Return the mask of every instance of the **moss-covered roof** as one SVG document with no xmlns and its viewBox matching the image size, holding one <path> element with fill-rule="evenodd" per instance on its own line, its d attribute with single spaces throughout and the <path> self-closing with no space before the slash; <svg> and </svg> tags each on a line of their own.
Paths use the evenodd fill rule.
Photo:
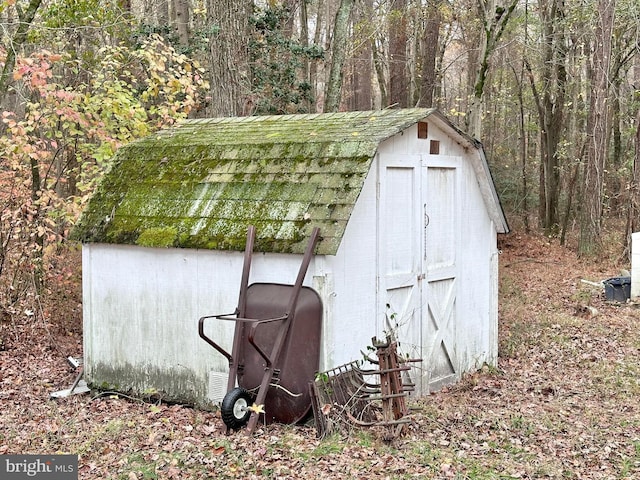
<svg viewBox="0 0 640 480">
<path fill-rule="evenodd" d="M 107 173 L 74 229 L 72 237 L 83 242 L 135 244 L 144 246 L 244 250 L 247 226 L 256 225 L 256 251 L 302 252 L 313 227 L 320 227 L 321 237 L 317 250 L 318 254 L 335 254 L 379 143 L 433 113 L 432 109 L 403 109 L 363 112 L 275 116 L 239 117 L 189 120 L 125 146 L 117 152 Z"/>
</svg>

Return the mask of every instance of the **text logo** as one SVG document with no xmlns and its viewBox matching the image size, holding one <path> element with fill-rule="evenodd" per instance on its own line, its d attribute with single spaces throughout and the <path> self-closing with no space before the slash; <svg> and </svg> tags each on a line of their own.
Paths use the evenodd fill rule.
<svg viewBox="0 0 640 480">
<path fill-rule="evenodd" d="M 59 480 L 78 480 L 78 459 L 77 455 L 0 455 L 0 478 L 4 480 L 23 480 L 36 479 Z"/>
</svg>

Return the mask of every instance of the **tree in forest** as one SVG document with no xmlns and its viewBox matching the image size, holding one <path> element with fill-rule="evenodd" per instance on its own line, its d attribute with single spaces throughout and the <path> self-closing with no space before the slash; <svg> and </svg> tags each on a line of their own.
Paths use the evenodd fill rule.
<svg viewBox="0 0 640 480">
<path fill-rule="evenodd" d="M 210 37 L 209 61 L 207 66 L 209 70 L 211 90 L 209 104 L 205 112 L 210 116 L 238 116 L 250 113 L 253 107 L 250 93 L 251 89 L 250 80 L 249 55 L 250 28 L 249 21 L 252 11 L 252 0 L 207 0 L 208 23 L 214 27 Z"/>
<path fill-rule="evenodd" d="M 352 92 L 347 98 L 347 110 L 358 111 L 371 110 L 375 103 L 373 88 L 373 60 L 374 38 L 377 26 L 373 18 L 373 0 L 364 0 L 356 3 L 353 13 L 353 34 L 352 38 L 353 48 L 353 57 L 349 65 L 349 73 L 348 78 L 349 82 L 348 91 Z"/>
<path fill-rule="evenodd" d="M 341 0 L 335 19 L 332 42 L 331 55 L 331 62 L 329 71 L 323 112 L 337 112 L 340 106 L 344 71 L 343 71 L 346 55 L 346 48 L 348 41 L 351 11 L 353 10 L 354 0 Z"/>
<path fill-rule="evenodd" d="M 629 185 L 630 197 L 627 220 L 625 240 L 626 246 L 626 255 L 630 260 L 631 254 L 631 237 L 632 233 L 640 231 L 640 109 L 636 115 L 635 122 L 634 155 L 632 163 L 632 177 Z M 640 90 L 634 93 L 640 97 Z"/>
<path fill-rule="evenodd" d="M 484 97 L 487 77 L 489 73 L 491 57 L 496 50 L 517 5 L 520 0 L 511 0 L 500 3 L 496 0 L 478 0 L 478 13 L 481 20 L 482 27 L 477 57 L 477 64 L 467 119 L 467 131 L 476 138 L 481 139 L 482 135 L 482 118 L 484 110 Z"/>
<path fill-rule="evenodd" d="M 640 53 L 640 47 L 638 17 L 640 13 L 640 6 L 634 0 L 617 0 L 616 5 L 616 11 L 612 39 L 611 66 L 610 70 L 611 142 L 610 162 L 606 170 L 605 187 L 604 195 L 609 201 L 609 208 L 612 213 L 624 214 L 629 198 L 628 184 L 631 173 L 633 161 L 631 153 L 634 149 L 628 148 L 629 142 L 629 133 L 635 129 L 634 121 L 636 116 L 633 107 L 636 102 L 636 91 L 633 66 Z"/>
<path fill-rule="evenodd" d="M 559 224 L 558 209 L 560 186 L 560 157 L 559 146 L 562 136 L 565 118 L 565 104 L 567 76 L 566 68 L 567 54 L 567 45 L 564 0 L 539 0 L 539 19 L 541 27 L 540 49 L 542 57 L 539 61 L 540 88 L 536 82 L 534 71 L 526 54 L 524 58 L 537 111 L 540 133 L 540 154 L 539 217 L 541 226 L 548 235 L 558 233 Z"/>
<path fill-rule="evenodd" d="M 416 64 L 419 68 L 419 71 L 413 104 L 420 107 L 425 107 L 429 108 L 434 106 L 434 94 L 437 86 L 438 78 L 437 64 L 440 47 L 439 41 L 440 35 L 440 27 L 442 20 L 442 15 L 441 8 L 442 0 L 430 0 L 426 5 L 424 9 L 424 13 L 421 19 L 424 23 L 424 27 L 420 38 L 416 39 L 417 43 L 416 51 L 419 56 L 416 60 Z"/>
<path fill-rule="evenodd" d="M 612 38 L 616 0 L 598 0 L 596 12 L 596 23 L 594 33 L 594 47 L 592 61 L 592 69 L 593 75 L 587 128 L 589 135 L 587 162 L 584 177 L 584 199 L 580 223 L 580 237 L 578 250 L 580 255 L 591 255 L 597 253 L 601 247 L 600 238 L 602 217 L 603 195 L 605 169 L 608 153 L 611 111 L 609 104 L 610 87 L 609 82 L 610 77 Z"/>
<path fill-rule="evenodd" d="M 405 108 L 409 106 L 409 95 L 408 56 L 407 52 L 408 44 L 408 12 L 407 10 L 408 4 L 407 0 L 393 0 L 390 12 L 388 13 L 389 19 L 389 49 L 388 53 L 389 73 L 389 101 L 391 106 Z"/>
</svg>

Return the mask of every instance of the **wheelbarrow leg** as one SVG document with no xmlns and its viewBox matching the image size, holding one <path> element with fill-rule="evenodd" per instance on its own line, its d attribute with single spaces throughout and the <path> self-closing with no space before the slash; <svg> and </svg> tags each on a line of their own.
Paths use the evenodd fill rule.
<svg viewBox="0 0 640 480">
<path fill-rule="evenodd" d="M 241 318 L 246 317 L 246 300 L 252 255 L 255 238 L 255 227 L 251 225 L 248 228 L 244 257 L 243 270 L 241 280 L 240 290 L 237 311 L 237 316 Z M 244 322 L 236 322 L 232 347 L 232 358 L 229 363 L 229 374 L 227 386 L 227 392 L 230 392 L 235 387 L 237 379 L 240 345 L 246 328 Z"/>
<path fill-rule="evenodd" d="M 255 406 L 259 407 L 265 403 L 266 395 L 269 389 L 271 381 L 273 377 L 273 371 L 271 368 L 270 371 L 265 373 L 261 384 L 259 388 L 258 393 L 255 400 Z M 258 419 L 259 421 L 260 412 L 257 408 L 252 410 L 246 429 L 246 434 L 251 435 L 254 431 L 257 425 Z"/>
</svg>

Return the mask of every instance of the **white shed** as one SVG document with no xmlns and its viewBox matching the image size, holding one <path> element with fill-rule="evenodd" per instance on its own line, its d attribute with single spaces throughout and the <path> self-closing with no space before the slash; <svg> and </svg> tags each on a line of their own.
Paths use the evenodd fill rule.
<svg viewBox="0 0 640 480">
<path fill-rule="evenodd" d="M 496 193 L 481 144 L 455 128 L 442 114 L 430 108 L 359 112 L 189 120 L 121 148 L 74 230 L 73 236 L 82 242 L 85 377 L 94 386 L 161 394 L 168 399 L 206 405 L 221 399 L 226 385 L 227 360 L 198 337 L 197 324 L 200 316 L 234 311 L 237 301 L 248 224 L 257 226 L 250 282 L 294 283 L 310 231 L 319 226 L 321 235 L 304 284 L 318 291 L 324 305 L 320 364 L 323 371 L 360 358 L 372 338 L 394 329 L 402 353 L 424 360 L 411 371 L 419 392 L 427 393 L 459 379 L 461 374 L 497 362 L 498 274 L 497 234 L 508 232 L 508 225 Z M 208 333 L 227 345 L 232 344 L 233 324 Z"/>
</svg>

